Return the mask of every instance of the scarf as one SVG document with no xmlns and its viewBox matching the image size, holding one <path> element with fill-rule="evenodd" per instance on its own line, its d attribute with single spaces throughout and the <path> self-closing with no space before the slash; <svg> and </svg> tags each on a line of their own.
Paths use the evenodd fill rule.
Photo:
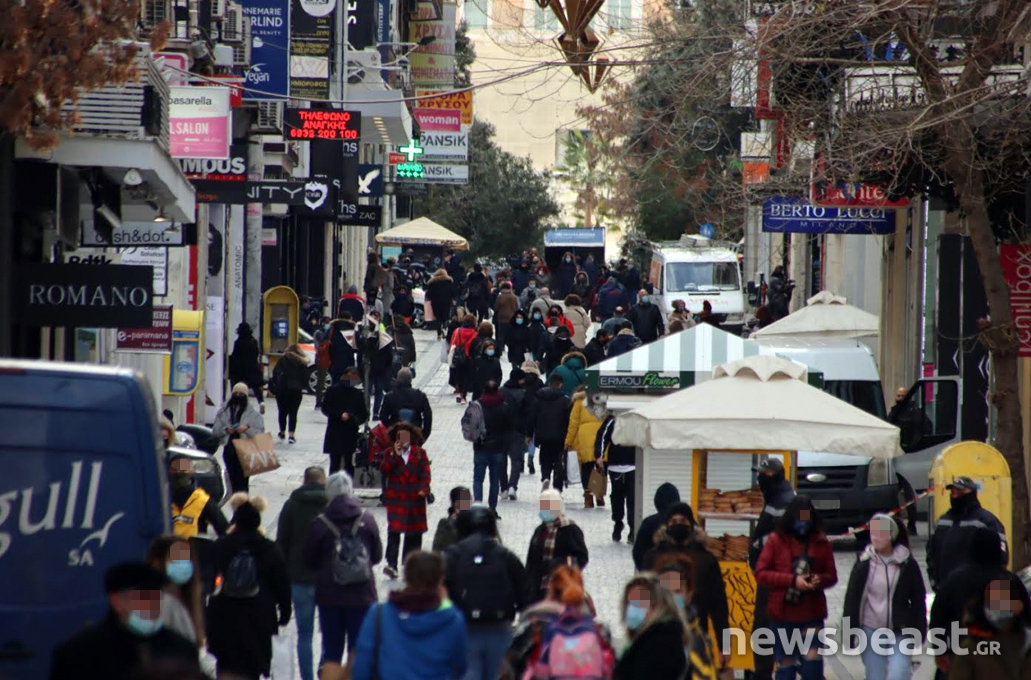
<svg viewBox="0 0 1031 680">
<path fill-rule="evenodd" d="M 544 523 L 545 531 L 543 545 L 543 562 L 547 565 L 551 563 L 553 559 L 557 540 L 558 530 L 563 527 L 573 524 L 565 515 L 560 515 L 551 522 Z M 547 583 L 550 578 L 550 570 L 542 577 L 542 587 L 547 587 Z"/>
</svg>

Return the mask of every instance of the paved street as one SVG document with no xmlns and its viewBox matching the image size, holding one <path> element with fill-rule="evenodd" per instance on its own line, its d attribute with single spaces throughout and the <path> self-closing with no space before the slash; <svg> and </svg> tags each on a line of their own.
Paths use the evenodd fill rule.
<svg viewBox="0 0 1031 680">
<path fill-rule="evenodd" d="M 434 526 L 446 513 L 448 492 L 455 485 L 472 486 L 472 446 L 461 437 L 460 420 L 464 407 L 456 404 L 447 383 L 447 369 L 440 364 L 440 350 L 433 333 L 417 331 L 418 356 L 416 386 L 428 393 L 434 412 L 434 428 L 426 448 L 432 461 L 433 480 L 432 487 L 437 500 L 429 509 L 429 532 L 423 544 L 429 546 Z M 590 562 L 585 572 L 587 586 L 595 601 L 601 618 L 612 625 L 614 634 L 620 635 L 618 609 L 622 588 L 633 572 L 629 545 L 612 543 L 609 508 L 588 510 L 582 508 L 582 492 L 575 488 L 564 491 L 568 514 L 584 531 L 590 552 Z M 328 466 L 328 459 L 321 451 L 326 418 L 313 408 L 315 398 L 306 396 L 302 407 L 296 445 L 279 444 L 281 467 L 277 472 L 255 478 L 251 483 L 252 493 L 264 495 L 269 500 L 269 510 L 264 519 L 268 536 L 274 536 L 279 511 L 291 491 L 301 484 L 304 469 L 311 465 Z M 522 479 L 518 501 L 499 501 L 500 527 L 504 542 L 523 559 L 531 536 L 537 524 L 539 475 Z M 845 586 L 856 554 L 850 544 L 841 544 L 836 551 L 839 582 L 828 594 L 830 607 L 829 626 L 840 622 Z M 844 680 L 858 680 L 865 676 L 859 657 L 835 657 L 827 660 L 826 677 Z M 380 524 L 385 541 L 386 512 L 375 500 L 377 492 L 368 492 L 367 505 Z M 927 530 L 922 526 L 922 535 L 913 542 L 914 553 L 923 567 Z M 266 430 L 276 431 L 275 401 L 271 399 L 266 417 Z M 398 586 L 385 580 L 377 568 L 377 582 L 382 596 L 386 589 Z M 917 674 L 917 678 L 931 677 L 929 662 Z M 293 638 L 296 631 L 292 622 L 286 634 Z M 316 625 L 316 651 L 318 647 L 318 629 Z"/>
</svg>

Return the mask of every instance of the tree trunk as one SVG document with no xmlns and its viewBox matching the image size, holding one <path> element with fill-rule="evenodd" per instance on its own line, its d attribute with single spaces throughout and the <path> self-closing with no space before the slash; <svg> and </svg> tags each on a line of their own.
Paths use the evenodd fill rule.
<svg viewBox="0 0 1031 680">
<path fill-rule="evenodd" d="M 1031 520 L 1027 479 L 1025 467 L 1018 373 L 1018 358 L 1019 342 L 1012 316 L 1009 286 L 1003 274 L 1000 254 L 987 209 L 984 171 L 977 165 L 976 142 L 967 120 L 950 125 L 945 137 L 947 150 L 946 170 L 953 181 L 961 209 L 966 218 L 969 233 L 981 275 L 991 318 L 983 327 L 980 340 L 988 349 L 991 359 L 992 386 L 991 403 L 997 408 L 997 429 L 995 445 L 1007 461 L 1012 479 L 1012 518 L 999 518 L 1011 527 L 1014 545 L 1010 547 L 1013 570 L 1017 570 L 1031 563 Z"/>
</svg>

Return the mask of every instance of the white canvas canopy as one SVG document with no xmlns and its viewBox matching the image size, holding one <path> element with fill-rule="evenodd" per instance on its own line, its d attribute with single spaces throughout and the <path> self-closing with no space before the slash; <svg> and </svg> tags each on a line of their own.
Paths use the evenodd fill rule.
<svg viewBox="0 0 1031 680">
<path fill-rule="evenodd" d="M 468 242 L 465 238 L 449 230 L 426 217 L 422 217 L 376 235 L 375 240 L 378 245 L 413 246 L 420 245 L 441 246 L 456 250 L 468 250 Z"/>
<path fill-rule="evenodd" d="M 787 450 L 819 451 L 876 458 L 891 458 L 901 454 L 898 428 L 806 383 L 807 373 L 805 366 L 779 357 L 757 355 L 716 367 L 711 380 L 664 397 L 617 417 L 612 441 L 621 444 L 663 450 Z"/>
<path fill-rule="evenodd" d="M 822 291 L 808 300 L 805 307 L 755 332 L 752 337 L 761 338 L 776 336 L 814 336 L 846 338 L 854 338 L 879 334 L 879 321 L 878 317 L 854 306 L 846 304 L 847 300 L 828 291 Z"/>
</svg>

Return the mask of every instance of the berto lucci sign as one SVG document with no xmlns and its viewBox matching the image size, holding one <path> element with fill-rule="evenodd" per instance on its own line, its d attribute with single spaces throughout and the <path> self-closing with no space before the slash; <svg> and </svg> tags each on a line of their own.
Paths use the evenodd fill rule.
<svg viewBox="0 0 1031 680">
<path fill-rule="evenodd" d="M 886 208 L 850 207 L 837 208 L 814 206 L 804 197 L 772 197 L 763 204 L 762 227 L 763 232 L 782 233 L 844 234 L 893 234 L 895 229 L 894 211 Z"/>
</svg>

